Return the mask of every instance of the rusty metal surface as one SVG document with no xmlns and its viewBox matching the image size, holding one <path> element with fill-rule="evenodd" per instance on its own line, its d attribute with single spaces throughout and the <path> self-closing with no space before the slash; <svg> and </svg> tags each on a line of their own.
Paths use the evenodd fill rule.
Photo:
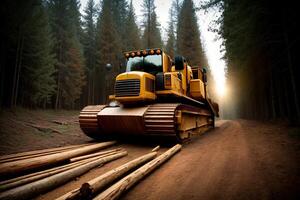
<svg viewBox="0 0 300 200">
<path fill-rule="evenodd" d="M 175 116 L 176 108 L 181 104 L 170 104 L 166 103 L 164 104 L 154 104 L 149 107 L 146 112 L 144 117 L 145 123 L 145 127 L 146 133 L 151 134 L 174 134 L 175 137 L 176 135 L 176 129 Z"/>
<path fill-rule="evenodd" d="M 93 106 L 88 106 L 84 108 L 80 114 L 79 122 L 82 129 L 89 137 L 98 138 L 94 136 L 115 135 L 137 135 L 166 136 L 175 138 L 180 140 L 187 137 L 187 131 L 198 129 L 204 126 L 209 126 L 213 125 L 208 121 L 213 115 L 210 110 L 202 107 L 197 107 L 189 105 L 177 103 L 158 103 L 139 107 L 133 107 L 129 108 L 123 107 L 110 107 L 105 105 Z M 178 114 L 180 114 L 180 123 L 178 120 Z"/>
<path fill-rule="evenodd" d="M 145 132 L 143 116 L 146 111 L 148 108 L 148 106 L 145 106 L 141 107 L 132 108 L 114 107 L 108 107 L 104 108 L 101 112 L 99 112 L 97 116 L 98 118 L 98 122 L 99 126 L 103 133 L 110 134 L 118 134 L 122 135 L 127 134 L 142 134 Z"/>
<path fill-rule="evenodd" d="M 98 124 L 97 114 L 104 108 L 107 106 L 105 105 L 95 105 L 91 106 L 87 106 L 80 112 L 79 119 L 80 128 L 82 129 L 85 134 L 93 138 L 100 130 Z"/>
</svg>

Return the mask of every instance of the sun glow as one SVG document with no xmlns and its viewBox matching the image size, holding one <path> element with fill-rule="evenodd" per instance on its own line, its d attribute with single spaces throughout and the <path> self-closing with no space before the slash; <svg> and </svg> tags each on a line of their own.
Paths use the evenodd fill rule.
<svg viewBox="0 0 300 200">
<path fill-rule="evenodd" d="M 220 39 L 216 40 L 217 35 L 215 32 L 209 31 L 209 27 L 213 26 L 213 21 L 217 19 L 221 14 L 221 12 L 215 8 L 216 9 L 210 9 L 206 12 L 202 11 L 204 10 L 197 11 L 198 22 L 201 33 L 201 40 L 205 50 L 208 60 L 209 65 L 213 76 L 214 81 L 215 89 L 214 93 L 218 95 L 219 99 L 225 96 L 227 92 L 226 85 L 226 65 L 224 60 L 222 60 L 223 55 L 220 51 L 222 44 L 222 40 Z M 168 11 L 172 4 L 172 0 L 156 0 L 155 3 L 158 20 L 161 25 L 162 37 L 165 41 L 167 37 L 167 30 L 169 18 Z M 143 0 L 133 0 L 133 6 L 134 6 L 138 24 L 142 26 L 143 16 L 141 5 L 143 4 Z M 86 6 L 87 0 L 81 0 L 81 13 L 83 13 L 83 8 Z M 194 0 L 195 6 L 199 7 L 202 1 L 203 0 Z M 214 25 L 213 29 L 218 29 L 220 28 Z M 211 83 L 211 80 L 208 82 Z"/>
<path fill-rule="evenodd" d="M 225 75 L 226 66 L 225 61 L 222 59 L 223 55 L 220 51 L 222 44 L 222 39 L 215 40 L 218 35 L 215 32 L 209 31 L 209 27 L 212 25 L 213 21 L 217 19 L 220 15 L 220 11 L 214 10 L 207 11 L 209 12 L 199 11 L 198 14 L 199 24 L 201 32 L 201 37 L 204 42 L 205 49 L 208 60 L 208 63 L 210 67 L 214 81 L 215 89 L 215 93 L 221 98 L 225 96 L 226 94 L 226 73 Z M 217 29 L 220 27 L 213 27 Z"/>
</svg>

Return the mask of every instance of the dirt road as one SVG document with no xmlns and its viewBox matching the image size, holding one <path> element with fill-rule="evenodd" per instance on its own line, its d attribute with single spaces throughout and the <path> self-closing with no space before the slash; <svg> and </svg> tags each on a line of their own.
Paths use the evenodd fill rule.
<svg viewBox="0 0 300 200">
<path fill-rule="evenodd" d="M 298 189 L 300 185 L 300 137 L 299 128 L 292 128 L 283 124 L 271 123 L 264 123 L 242 120 L 222 121 L 217 122 L 217 128 L 203 135 L 192 138 L 190 142 L 183 145 L 182 151 L 131 189 L 121 198 L 128 200 L 156 200 L 214 199 L 300 199 L 300 193 Z M 88 142 L 92 140 L 83 134 L 76 123 L 78 112 L 58 112 L 32 111 L 26 110 L 15 114 L 10 112 L 2 113 L 0 120 L 0 154 L 19 152 Z M 131 160 L 150 151 L 157 144 L 120 144 L 119 147 L 125 148 L 128 152 L 128 156 L 107 164 L 102 167 L 94 169 L 73 181 L 66 184 L 38 197 L 37 199 L 52 200 L 77 187 L 83 183 Z M 25 124 L 30 122 L 58 130 L 62 133 L 41 132 Z M 64 121 L 68 125 L 58 125 L 52 122 L 53 120 Z M 168 147 L 163 147 L 159 153 L 164 152 Z"/>
<path fill-rule="evenodd" d="M 162 200 L 169 199 L 183 200 L 190 199 L 299 199 L 299 142 L 295 147 L 295 144 L 278 130 L 278 133 L 274 133 L 276 129 L 257 123 L 239 120 L 223 122 L 218 128 L 200 137 L 194 138 L 190 143 L 184 146 L 183 150 L 171 160 L 141 182 L 124 196 L 124 199 Z"/>
<path fill-rule="evenodd" d="M 267 125 L 262 123 L 240 120 L 235 121 L 220 121 L 217 128 L 201 136 L 194 137 L 190 142 L 184 145 L 182 151 L 173 157 L 173 158 L 140 182 L 126 193 L 121 199 L 132 200 L 156 200 L 217 199 L 299 199 L 300 172 L 299 167 L 300 158 L 299 153 L 300 148 L 299 143 L 299 137 L 295 138 L 291 138 L 281 126 Z M 120 160 L 108 164 L 103 167 L 95 169 L 77 179 L 39 197 L 38 199 L 53 199 L 79 186 L 85 181 L 87 181 L 105 172 L 149 151 L 152 147 L 143 145 L 139 146 L 132 144 L 124 144 L 119 145 L 129 151 L 129 155 Z M 164 147 L 161 152 L 166 151 Z"/>
</svg>

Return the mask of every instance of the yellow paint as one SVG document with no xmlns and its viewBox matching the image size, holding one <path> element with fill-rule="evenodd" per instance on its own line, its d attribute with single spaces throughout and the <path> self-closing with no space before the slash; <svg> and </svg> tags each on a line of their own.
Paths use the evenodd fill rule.
<svg viewBox="0 0 300 200">
<path fill-rule="evenodd" d="M 165 78 L 164 76 L 165 89 L 172 90 L 178 93 L 182 93 L 182 84 L 181 84 L 182 82 L 178 77 L 179 72 L 168 72 L 164 74 Z M 166 77 L 167 77 L 170 76 L 171 78 L 171 84 L 169 85 L 167 85 L 166 81 Z"/>
<path fill-rule="evenodd" d="M 117 76 L 116 81 L 121 80 L 136 79 L 140 80 L 140 92 L 138 96 L 124 96 L 120 97 L 116 96 L 112 96 L 111 99 L 114 99 L 122 103 L 132 103 L 140 101 L 153 101 L 161 95 L 170 95 L 181 96 L 185 95 L 195 99 L 201 99 L 205 97 L 205 92 L 204 88 L 205 86 L 202 80 L 202 71 L 199 69 L 191 68 L 186 62 L 184 69 L 176 71 L 175 66 L 172 66 L 172 59 L 165 52 L 160 49 L 148 49 L 146 50 L 141 50 L 126 52 L 124 54 L 127 59 L 130 56 L 144 56 L 148 54 L 158 54 L 162 55 L 162 59 L 164 79 L 164 90 L 155 91 L 151 92 L 146 90 L 147 86 L 146 78 L 151 79 L 155 84 L 155 77 L 151 74 L 143 72 L 136 71 L 128 72 L 123 73 Z M 193 72 L 198 74 L 195 80 L 193 76 Z"/>
<path fill-rule="evenodd" d="M 191 80 L 190 85 L 190 93 L 191 97 L 195 98 L 196 99 L 200 99 L 205 97 L 204 90 L 204 83 L 199 79 L 193 79 L 195 80 Z"/>
<path fill-rule="evenodd" d="M 170 72 L 171 70 L 172 65 L 172 61 L 169 55 L 168 55 L 164 52 L 162 53 L 163 63 L 163 72 Z"/>
<path fill-rule="evenodd" d="M 116 100 L 122 103 L 132 102 L 143 101 L 148 101 L 155 100 L 156 98 L 156 94 L 148 91 L 146 91 L 146 78 L 152 79 L 154 82 L 155 84 L 155 77 L 151 74 L 143 72 L 134 71 L 132 72 L 128 72 L 120 74 L 116 77 L 116 81 L 121 80 L 136 79 L 140 80 L 140 92 L 139 96 L 131 96 L 119 97 L 115 96 L 115 100 Z"/>
</svg>

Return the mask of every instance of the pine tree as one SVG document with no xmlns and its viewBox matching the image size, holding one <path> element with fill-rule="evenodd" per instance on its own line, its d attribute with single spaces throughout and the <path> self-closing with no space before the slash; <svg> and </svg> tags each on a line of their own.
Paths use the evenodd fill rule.
<svg viewBox="0 0 300 200">
<path fill-rule="evenodd" d="M 182 4 L 178 18 L 177 31 L 177 47 L 178 53 L 184 56 L 192 66 L 193 65 L 207 66 L 207 59 L 201 43 L 200 36 L 199 28 L 197 23 L 197 19 L 194 6 L 192 0 L 184 0 Z"/>
<path fill-rule="evenodd" d="M 83 33 L 81 17 L 80 8 L 81 7 L 80 0 L 69 0 L 69 9 L 68 7 L 69 14 L 68 14 L 70 18 L 71 24 L 71 28 L 73 32 L 73 35 L 78 38 L 79 42 L 81 42 L 82 41 Z M 80 46 L 77 48 L 82 48 L 80 43 Z"/>
<path fill-rule="evenodd" d="M 140 31 L 137 25 L 135 20 L 136 18 L 133 5 L 132 0 L 131 1 L 129 7 L 128 15 L 127 15 L 126 19 L 126 23 L 125 30 L 126 36 L 124 39 L 126 42 L 126 50 L 134 50 L 139 49 L 141 48 L 141 44 Z"/>
<path fill-rule="evenodd" d="M 20 90 L 21 104 L 29 106 L 41 106 L 45 107 L 47 103 L 49 103 L 51 97 L 54 93 L 56 84 L 53 76 L 55 72 L 54 66 L 55 62 L 54 55 L 50 52 L 52 52 L 52 43 L 48 21 L 45 9 L 41 1 L 37 0 L 35 5 L 32 8 L 31 14 L 27 20 L 27 27 L 24 33 L 23 55 L 22 62 L 22 67 L 20 75 Z"/>
<path fill-rule="evenodd" d="M 175 20 L 177 19 L 176 14 L 176 9 L 174 5 L 176 5 L 174 1 L 169 11 L 169 26 L 167 31 L 168 35 L 166 47 L 166 50 L 171 57 L 173 58 L 175 54 L 176 48 L 176 43 L 175 32 L 177 32 L 173 29 L 175 29 L 175 25 L 173 25 L 177 22 Z"/>
<path fill-rule="evenodd" d="M 159 27 L 159 23 L 157 21 L 157 16 L 155 12 L 155 9 L 154 0 L 144 0 L 143 5 L 144 18 L 144 22 L 143 26 L 144 26 L 143 40 L 143 44 L 144 48 L 157 48 L 162 46 L 163 45 L 162 41 Z"/>
<path fill-rule="evenodd" d="M 230 97 L 230 102 L 226 102 L 224 107 L 229 114 L 233 112 L 228 108 L 235 108 L 237 117 L 262 120 L 280 118 L 287 119 L 292 123 L 299 123 L 300 116 L 299 89 L 300 81 L 296 78 L 300 71 L 297 66 L 298 48 L 300 42 L 298 29 L 299 19 L 296 3 L 284 3 L 275 1 L 271 3 L 267 0 L 223 0 L 219 1 L 211 0 L 205 7 L 215 6 L 222 11 L 222 15 L 217 21 L 220 27 L 219 34 L 224 39 L 225 57 L 228 67 L 228 81 L 232 87 Z"/>
<path fill-rule="evenodd" d="M 69 47 L 67 54 L 67 60 L 68 60 L 66 64 L 68 70 L 64 73 L 66 73 L 64 77 L 64 82 L 62 83 L 63 87 L 62 94 L 64 106 L 65 107 L 74 109 L 77 102 L 76 102 L 79 98 L 81 94 L 82 90 L 81 89 L 83 86 L 85 82 L 84 70 L 83 65 L 83 60 L 82 55 L 78 46 L 75 46 L 79 44 L 78 43 L 74 42 L 71 47 Z"/>
<path fill-rule="evenodd" d="M 128 36 L 126 31 L 124 31 L 126 28 L 126 19 L 128 15 L 128 5 L 127 0 L 110 0 L 112 1 L 111 3 L 112 5 L 111 10 L 113 18 L 114 24 L 115 24 L 115 28 L 117 32 L 120 36 L 121 40 L 120 39 L 121 45 L 121 51 L 123 51 L 127 50 L 126 43 L 126 39 Z"/>
<path fill-rule="evenodd" d="M 96 53 L 96 43 L 95 39 L 96 35 L 96 28 L 94 19 L 97 17 L 97 11 L 95 5 L 94 0 L 89 0 L 85 9 L 84 12 L 85 13 L 83 17 L 84 20 L 83 25 L 83 42 L 84 52 L 86 71 L 87 80 L 87 84 L 85 88 L 85 93 L 83 93 L 83 98 L 85 98 L 84 103 L 85 104 L 94 104 L 95 96 L 95 81 Z"/>
<path fill-rule="evenodd" d="M 113 81 L 115 77 L 120 71 L 120 60 L 122 56 L 122 47 L 120 35 L 118 34 L 112 11 L 113 5 L 112 1 L 108 0 L 103 0 L 101 13 L 98 19 L 97 28 L 96 40 L 97 52 L 97 73 L 99 74 L 99 78 L 97 86 L 101 92 L 97 95 L 97 102 L 103 103 L 107 100 L 107 95 L 113 93 Z M 114 68 L 108 72 L 105 67 L 107 64 L 111 64 Z"/>
<path fill-rule="evenodd" d="M 46 106 L 55 89 L 55 82 L 53 77 L 55 60 L 51 52 L 51 48 L 52 42 L 49 30 L 48 20 L 42 0 L 22 1 L 10 0 L 12 1 L 4 1 L 1 7 L 1 15 L 3 22 L 1 29 L 1 34 L 2 38 L 0 45 L 1 52 L 0 57 L 0 74 L 1 80 L 0 97 L 0 101 L 11 107 L 18 105 L 34 107 L 41 106 Z"/>
<path fill-rule="evenodd" d="M 72 96 L 66 94 L 77 94 L 82 92 L 82 88 L 84 84 L 84 74 L 80 72 L 84 69 L 84 66 L 82 52 L 82 47 L 80 41 L 81 29 L 80 14 L 79 9 L 80 5 L 78 0 L 69 0 L 65 1 L 55 0 L 50 0 L 48 4 L 51 22 L 52 31 L 55 39 L 55 48 L 54 50 L 56 55 L 57 63 L 56 67 L 57 71 L 57 91 L 55 99 L 55 108 L 59 108 L 64 107 L 69 108 L 73 108 L 75 102 L 79 97 L 78 95 Z M 76 87 L 71 85 L 74 84 L 69 80 L 75 80 L 76 77 L 81 81 L 79 85 L 76 82 Z M 78 74 L 82 76 L 81 78 L 78 78 Z M 74 70 L 78 70 L 75 74 Z M 74 66 L 76 62 L 76 69 Z M 71 77 L 73 74 L 75 78 Z M 71 55 L 76 55 L 76 57 Z"/>
</svg>

